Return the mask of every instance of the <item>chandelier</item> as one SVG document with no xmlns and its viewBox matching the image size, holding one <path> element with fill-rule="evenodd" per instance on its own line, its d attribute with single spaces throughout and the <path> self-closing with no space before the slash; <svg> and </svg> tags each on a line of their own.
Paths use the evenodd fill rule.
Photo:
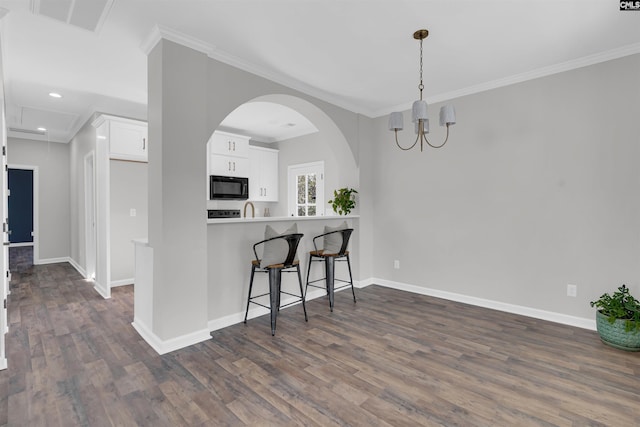
<svg viewBox="0 0 640 427">
<path fill-rule="evenodd" d="M 429 120 L 427 116 L 427 103 L 423 99 L 423 47 L 422 49 L 423 40 L 428 36 L 429 32 L 425 28 L 417 31 L 413 34 L 413 38 L 420 41 L 420 82 L 418 86 L 420 93 L 420 99 L 414 102 L 412 108 L 412 120 L 415 124 L 415 131 L 417 135 L 415 142 L 410 146 L 406 148 L 401 146 L 398 140 L 398 131 L 403 129 L 403 116 L 401 112 L 392 112 L 389 118 L 389 130 L 393 130 L 395 134 L 395 140 L 398 147 L 403 150 L 411 150 L 420 140 L 420 148 L 423 152 L 423 142 L 433 148 L 440 148 L 444 146 L 448 140 L 449 134 L 449 126 L 456 124 L 455 111 L 454 106 L 446 105 L 441 107 L 439 117 L 441 126 L 446 126 L 446 137 L 443 143 L 439 145 L 434 145 L 428 140 L 426 135 L 429 133 Z"/>
</svg>

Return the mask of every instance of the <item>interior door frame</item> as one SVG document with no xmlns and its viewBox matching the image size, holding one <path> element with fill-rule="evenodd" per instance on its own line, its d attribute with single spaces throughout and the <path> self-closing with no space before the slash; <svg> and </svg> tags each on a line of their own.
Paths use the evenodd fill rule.
<svg viewBox="0 0 640 427">
<path fill-rule="evenodd" d="M 97 211 L 96 206 L 96 165 L 95 152 L 92 151 L 84 156 L 84 160 L 83 167 L 84 175 L 85 227 L 85 277 L 92 280 L 96 278 L 97 258 L 97 238 L 96 215 Z"/>
<path fill-rule="evenodd" d="M 34 165 L 24 165 L 11 163 L 7 165 L 7 169 L 12 169 L 33 170 L 33 265 L 39 264 L 40 257 L 39 254 L 39 183 L 39 167 Z M 31 244 L 18 243 L 20 244 L 10 244 L 9 247 L 30 246 Z M 7 182 L 7 189 L 8 187 L 8 180 Z"/>
</svg>

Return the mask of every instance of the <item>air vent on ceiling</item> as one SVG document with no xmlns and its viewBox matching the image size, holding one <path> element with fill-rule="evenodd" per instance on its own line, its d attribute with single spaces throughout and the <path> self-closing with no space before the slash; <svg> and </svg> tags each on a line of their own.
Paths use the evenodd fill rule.
<svg viewBox="0 0 640 427">
<path fill-rule="evenodd" d="M 68 24 L 98 33 L 102 26 L 110 10 L 114 0 L 31 0 L 31 10 L 34 14 L 46 16 Z"/>
<path fill-rule="evenodd" d="M 9 127 L 8 129 L 10 132 L 23 133 L 39 135 L 45 135 L 45 132 L 43 131 L 27 129 L 16 128 L 14 127 Z"/>
</svg>

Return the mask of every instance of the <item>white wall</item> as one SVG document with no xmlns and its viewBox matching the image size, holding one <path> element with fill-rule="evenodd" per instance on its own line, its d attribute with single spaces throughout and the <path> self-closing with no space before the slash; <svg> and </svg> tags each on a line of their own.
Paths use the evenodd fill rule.
<svg viewBox="0 0 640 427">
<path fill-rule="evenodd" d="M 129 284 L 133 283 L 135 265 L 134 260 L 134 247 L 131 239 L 147 238 L 148 218 L 148 163 L 114 160 L 110 160 L 110 243 L 111 283 L 116 285 Z M 130 213 L 131 209 L 136 209 L 136 216 L 132 217 Z"/>
<path fill-rule="evenodd" d="M 378 278 L 584 318 L 594 317 L 588 302 L 624 283 L 640 294 L 640 167 L 640 129 L 637 122 L 640 115 L 640 54 L 453 100 L 459 118 L 445 149 L 407 152 L 397 149 L 384 117 L 375 120 L 373 174 L 374 243 L 373 274 Z M 566 297 L 567 283 L 579 286 L 577 298 Z M 434 140 L 439 143 L 444 130 L 432 129 Z M 394 259 L 400 260 L 401 269 L 393 270 Z M 412 132 L 404 130 L 403 140 L 411 138 Z M 430 114 L 438 113 L 439 105 L 433 105 Z"/>
<path fill-rule="evenodd" d="M 38 190 L 39 251 L 38 258 L 42 263 L 52 259 L 66 258 L 70 256 L 71 241 L 70 236 L 70 186 L 69 145 L 57 143 L 14 138 L 8 138 L 7 158 L 9 164 L 37 166 L 39 179 Z"/>
<path fill-rule="evenodd" d="M 95 129 L 91 124 L 95 117 L 95 114 L 85 124 L 69 143 L 70 157 L 69 163 L 70 167 L 70 231 L 71 259 L 75 266 L 83 272 L 86 266 L 85 253 L 85 224 L 84 159 L 85 155 L 96 149 L 96 142 Z"/>
</svg>

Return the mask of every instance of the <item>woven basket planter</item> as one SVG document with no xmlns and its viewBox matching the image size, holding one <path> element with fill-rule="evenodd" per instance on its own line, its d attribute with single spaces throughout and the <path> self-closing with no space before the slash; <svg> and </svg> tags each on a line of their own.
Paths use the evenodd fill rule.
<svg viewBox="0 0 640 427">
<path fill-rule="evenodd" d="M 629 332 L 625 332 L 625 320 L 618 319 L 613 323 L 609 323 L 607 316 L 603 315 L 598 310 L 596 313 L 596 322 L 597 330 L 602 341 L 606 344 L 616 348 L 628 351 L 640 351 L 640 333 L 636 330 Z"/>
</svg>

